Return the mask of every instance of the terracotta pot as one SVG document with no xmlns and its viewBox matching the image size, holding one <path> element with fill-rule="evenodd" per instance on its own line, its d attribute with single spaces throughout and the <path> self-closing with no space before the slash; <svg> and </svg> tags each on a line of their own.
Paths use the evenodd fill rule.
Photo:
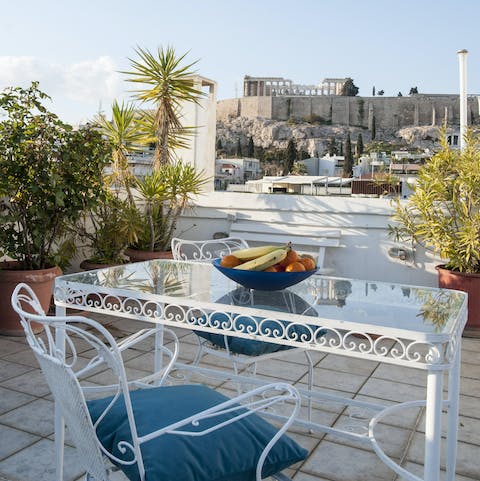
<svg viewBox="0 0 480 481">
<path fill-rule="evenodd" d="M 24 332 L 18 315 L 13 309 L 11 305 L 11 295 L 17 284 L 23 282 L 29 285 L 33 290 L 37 296 L 44 311 L 48 313 L 53 290 L 54 278 L 62 274 L 61 269 L 57 266 L 51 268 L 38 270 L 22 270 L 20 263 L 13 261 L 0 263 L 0 334 L 4 335 L 19 336 L 23 336 Z M 41 331 L 41 326 L 37 323 L 37 327 L 33 329 L 37 332 Z"/>
<path fill-rule="evenodd" d="M 468 319 L 466 327 L 469 332 L 467 333 L 476 335 L 480 334 L 480 274 L 476 273 L 472 274 L 457 272 L 446 269 L 441 265 L 436 267 L 438 274 L 438 283 L 439 287 L 463 291 L 468 293 Z"/>
<path fill-rule="evenodd" d="M 138 250 L 129 248 L 124 252 L 129 258 L 131 262 L 138 262 L 151 260 L 158 259 L 173 259 L 173 255 L 171 251 L 150 251 Z"/>
</svg>

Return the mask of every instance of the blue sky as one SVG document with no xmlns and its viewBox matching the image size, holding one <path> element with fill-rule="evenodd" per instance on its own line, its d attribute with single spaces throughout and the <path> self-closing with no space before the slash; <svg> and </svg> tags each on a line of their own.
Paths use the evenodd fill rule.
<svg viewBox="0 0 480 481">
<path fill-rule="evenodd" d="M 417 86 L 420 93 L 458 93 L 458 61 L 456 51 L 464 48 L 468 50 L 468 93 L 480 93 L 480 60 L 479 39 L 480 3 L 476 0 L 362 0 L 242 0 L 184 0 L 178 1 L 128 0 L 0 0 L 1 13 L 0 44 L 0 87 L 28 84 L 32 80 L 39 80 L 41 87 L 54 98 L 51 107 L 63 120 L 74 123 L 92 117 L 101 106 L 107 112 L 113 98 L 127 98 L 130 87 L 117 71 L 127 69 L 136 45 L 153 50 L 160 46 L 172 45 L 180 54 L 189 51 L 187 60 L 198 60 L 197 72 L 218 82 L 218 99 L 234 97 L 236 85 L 240 96 L 244 75 L 286 77 L 297 83 L 316 84 L 326 77 L 352 77 L 361 95 L 370 96 L 373 86 L 389 95 L 408 94 L 410 87 Z"/>
</svg>

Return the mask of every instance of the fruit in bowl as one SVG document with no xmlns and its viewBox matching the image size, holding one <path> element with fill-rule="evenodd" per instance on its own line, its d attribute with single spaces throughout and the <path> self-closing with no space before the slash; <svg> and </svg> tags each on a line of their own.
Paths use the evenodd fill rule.
<svg viewBox="0 0 480 481">
<path fill-rule="evenodd" d="M 234 251 L 230 254 L 213 261 L 214 266 L 228 277 L 244 287 L 261 290 L 279 290 L 293 285 L 307 278 L 317 271 L 315 261 L 310 255 L 299 255 L 289 244 L 283 247 L 273 246 L 256 247 Z"/>
</svg>

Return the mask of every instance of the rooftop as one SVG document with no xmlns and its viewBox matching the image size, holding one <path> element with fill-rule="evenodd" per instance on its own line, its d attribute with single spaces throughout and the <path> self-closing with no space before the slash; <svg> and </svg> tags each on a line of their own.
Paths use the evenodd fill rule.
<svg viewBox="0 0 480 481">
<path fill-rule="evenodd" d="M 0 336 L 0 460 L 0 481 L 50 481 L 54 478 L 53 401 L 34 357 L 23 338 Z M 315 385 L 332 392 L 338 392 L 343 396 L 387 404 L 421 396 L 426 382 L 426 374 L 422 371 L 364 360 L 357 360 L 314 351 Z M 313 435 L 296 427 L 290 434 L 310 452 L 310 456 L 287 473 L 296 481 L 402 481 L 380 461 L 374 452 L 354 443 L 328 435 Z M 480 479 L 480 414 L 478 408 L 480 401 L 480 339 L 463 339 L 457 473 L 456 481 L 474 481 Z M 379 426 L 379 441 L 389 454 L 412 472 L 421 476 L 422 472 L 424 409 L 416 408 L 390 418 L 388 423 Z M 257 374 L 272 380 L 280 371 L 285 379 L 296 385 L 305 384 L 306 372 L 302 356 L 289 356 L 289 361 L 273 360 L 259 365 Z M 324 423 L 334 426 L 350 424 L 353 420 L 341 406 L 327 403 L 313 414 Z M 108 325 L 111 332 L 120 338 L 136 330 L 136 321 L 95 315 L 96 319 Z M 144 374 L 153 353 L 132 348 L 131 356 L 125 363 L 131 375 Z M 82 472 L 77 462 L 75 449 L 70 443 L 66 450 L 65 481 L 76 481 L 82 479 Z M 191 362 L 197 348 L 194 334 L 176 330 L 181 342 L 180 361 Z M 214 386 L 225 393 L 234 394 L 231 384 Z M 93 383 L 102 383 L 102 371 L 89 378 Z M 207 356 L 204 361 L 218 367 L 218 358 L 211 359 Z M 346 464 L 345 459 L 356 460 Z"/>
</svg>

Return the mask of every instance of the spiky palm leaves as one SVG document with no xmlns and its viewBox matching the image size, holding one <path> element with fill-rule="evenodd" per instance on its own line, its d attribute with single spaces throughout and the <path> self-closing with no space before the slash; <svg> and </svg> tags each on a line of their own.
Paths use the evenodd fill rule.
<svg viewBox="0 0 480 481">
<path fill-rule="evenodd" d="M 192 132 L 181 125 L 181 105 L 185 102 L 198 103 L 200 98 L 203 94 L 201 90 L 197 89 L 192 78 L 195 72 L 192 68 L 197 62 L 181 66 L 186 54 L 177 56 L 173 47 L 159 48 L 156 55 L 145 49 L 139 48 L 135 49 L 139 60 L 130 59 L 133 70 L 129 72 L 122 72 L 131 77 L 127 81 L 149 86 L 135 91 L 136 98 L 143 102 L 151 102 L 156 106 L 153 121 L 156 144 L 154 163 L 154 169 L 158 170 L 162 164 L 166 164 L 172 160 L 173 156 L 171 146 L 177 142 L 184 143 L 186 139 L 185 135 Z"/>
<path fill-rule="evenodd" d="M 95 122 L 100 131 L 108 140 L 112 147 L 112 172 L 107 178 L 109 184 L 123 186 L 126 190 L 130 203 L 134 203 L 131 187 L 134 182 L 134 177 L 129 168 L 127 154 L 136 150 L 140 150 L 140 144 L 145 143 L 145 133 L 143 128 L 137 121 L 137 115 L 134 105 L 130 103 L 124 104 L 123 102 L 120 104 L 115 100 L 112 105 L 112 122 L 108 121 L 105 116 L 101 115 L 96 118 Z"/>
</svg>

